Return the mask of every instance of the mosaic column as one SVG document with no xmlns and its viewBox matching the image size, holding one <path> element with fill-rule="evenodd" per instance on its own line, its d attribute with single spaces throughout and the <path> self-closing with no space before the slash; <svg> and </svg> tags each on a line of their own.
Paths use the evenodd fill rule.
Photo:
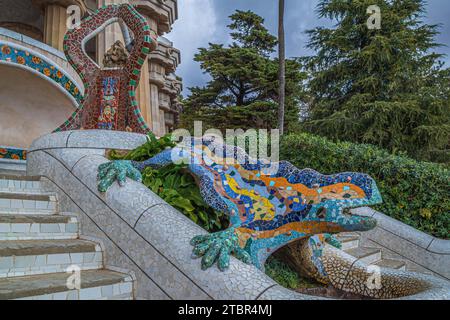
<svg viewBox="0 0 450 320">
<path fill-rule="evenodd" d="M 67 30 L 66 22 L 67 16 L 66 8 L 57 4 L 50 4 L 45 7 L 44 22 L 44 36 L 43 41 L 47 44 L 58 50 L 63 51 L 63 42 L 65 34 Z"/>
<path fill-rule="evenodd" d="M 103 66 L 102 62 L 105 54 L 118 39 L 125 45 L 123 34 L 121 27 L 118 23 L 113 23 L 105 28 L 104 30 L 97 35 L 97 61 L 100 66 Z M 106 5 L 128 3 L 128 0 L 98 0 L 98 9 Z"/>
</svg>

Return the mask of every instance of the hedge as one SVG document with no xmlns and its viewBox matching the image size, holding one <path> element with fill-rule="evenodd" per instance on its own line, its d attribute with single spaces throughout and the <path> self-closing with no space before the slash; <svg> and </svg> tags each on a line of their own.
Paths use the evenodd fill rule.
<svg viewBox="0 0 450 320">
<path fill-rule="evenodd" d="M 371 175 L 376 181 L 384 201 L 384 203 L 373 208 L 422 231 L 443 239 L 450 239 L 450 175 L 448 169 L 438 164 L 417 161 L 407 157 L 395 155 L 371 145 L 359 144 L 344 142 L 333 142 L 324 138 L 305 133 L 297 133 L 284 136 L 281 142 L 280 159 L 289 161 L 299 168 L 312 168 L 324 174 L 331 174 L 341 172 L 362 172 Z"/>
</svg>

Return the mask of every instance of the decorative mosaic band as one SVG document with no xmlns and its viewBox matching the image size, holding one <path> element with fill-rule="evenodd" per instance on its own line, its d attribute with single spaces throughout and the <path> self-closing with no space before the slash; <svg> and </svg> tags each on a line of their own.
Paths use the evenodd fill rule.
<svg viewBox="0 0 450 320">
<path fill-rule="evenodd" d="M 0 159 L 17 160 L 26 160 L 27 155 L 27 151 L 23 149 L 16 148 L 10 147 L 0 146 Z"/>
<path fill-rule="evenodd" d="M 9 63 L 16 64 L 21 67 L 29 69 L 40 74 L 58 84 L 65 91 L 73 97 L 79 105 L 82 100 L 82 95 L 79 89 L 76 85 L 67 75 L 63 70 L 49 60 L 38 54 L 20 47 L 12 43 L 0 41 L 0 63 L 4 62 Z"/>
</svg>

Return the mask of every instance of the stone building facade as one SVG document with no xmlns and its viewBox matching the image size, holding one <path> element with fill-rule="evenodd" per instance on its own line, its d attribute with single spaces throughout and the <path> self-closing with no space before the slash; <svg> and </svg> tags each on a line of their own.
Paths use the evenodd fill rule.
<svg viewBox="0 0 450 320">
<path fill-rule="evenodd" d="M 137 96 L 142 114 L 148 125 L 157 136 L 161 136 L 171 131 L 176 123 L 180 107 L 179 98 L 182 88 L 181 80 L 174 74 L 180 62 L 180 52 L 164 35 L 170 32 L 173 24 L 178 18 L 177 0 L 0 0 L 0 84 L 4 90 L 0 90 L 0 150 L 10 148 L 27 149 L 33 140 L 39 136 L 53 131 L 79 107 L 80 96 L 84 91 L 81 79 L 67 61 L 63 52 L 63 40 L 66 32 L 67 8 L 71 5 L 77 5 L 84 18 L 102 6 L 111 4 L 130 3 L 146 18 L 152 30 L 158 37 L 158 47 L 149 56 L 143 67 L 140 84 L 137 91 Z M 118 40 L 125 42 L 123 26 L 116 22 L 110 25 L 85 44 L 85 53 L 101 67 L 105 53 Z M 8 158 L 3 153 L 0 158 Z M 37 61 L 43 62 L 37 65 Z"/>
</svg>

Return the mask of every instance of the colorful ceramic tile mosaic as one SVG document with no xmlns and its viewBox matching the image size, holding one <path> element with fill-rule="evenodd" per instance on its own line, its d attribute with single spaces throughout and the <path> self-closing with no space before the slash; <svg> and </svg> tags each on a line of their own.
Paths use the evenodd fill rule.
<svg viewBox="0 0 450 320">
<path fill-rule="evenodd" d="M 0 159 L 19 160 L 26 160 L 27 152 L 26 150 L 17 148 L 8 147 L 0 146 Z"/>
<path fill-rule="evenodd" d="M 80 108 L 60 127 L 56 131 L 83 129 L 101 129 L 147 133 L 149 129 L 142 116 L 136 98 L 135 91 L 139 83 L 141 68 L 149 52 L 157 46 L 156 35 L 152 33 L 147 22 L 130 4 L 104 6 L 82 21 L 80 27 L 68 31 L 64 40 L 64 51 L 68 60 L 80 76 L 85 88 L 85 95 Z M 83 41 L 99 29 L 121 19 L 133 33 L 135 43 L 130 55 L 128 62 L 124 67 L 118 68 L 102 69 L 86 55 L 83 49 Z"/>
<path fill-rule="evenodd" d="M 347 214 L 346 209 L 377 204 L 381 202 L 381 197 L 374 180 L 366 174 L 356 173 L 343 173 L 327 176 L 310 169 L 300 170 L 288 162 L 280 162 L 276 173 L 269 173 L 270 165 L 252 159 L 241 149 L 223 145 L 212 141 L 197 142 L 179 146 L 161 153 L 153 158 L 141 163 L 124 161 L 108 163 L 100 168 L 100 177 L 99 190 L 104 192 L 117 177 L 122 186 L 127 176 L 140 181 L 136 168 L 141 172 L 148 166 L 157 167 L 180 161 L 188 162 L 191 173 L 197 177 L 203 198 L 212 207 L 230 216 L 231 225 L 228 230 L 210 235 L 196 237 L 191 242 L 195 246 L 194 253 L 198 256 L 203 256 L 202 267 L 208 268 L 217 261 L 220 269 L 225 270 L 228 266 L 230 252 L 247 262 L 251 262 L 257 267 L 263 269 L 265 260 L 275 251 L 293 241 L 318 235 L 354 231 L 366 231 L 375 227 L 376 222 L 371 218 Z M 320 236 L 319 240 L 335 241 L 332 236 Z"/>
<path fill-rule="evenodd" d="M 100 107 L 97 126 L 98 129 L 108 130 L 112 130 L 117 128 L 118 110 L 119 105 L 120 79 L 117 77 L 105 77 L 107 78 L 99 79 L 103 83 L 99 84 L 100 90 L 99 94 L 100 100 Z"/>
<path fill-rule="evenodd" d="M 38 54 L 20 47 L 12 43 L 8 43 L 0 41 L 0 63 L 16 64 L 21 67 L 37 72 L 47 78 L 58 84 L 65 91 L 72 96 L 77 103 L 81 102 L 83 97 L 75 83 L 67 76 L 65 72 L 52 62 L 44 57 Z"/>
</svg>

